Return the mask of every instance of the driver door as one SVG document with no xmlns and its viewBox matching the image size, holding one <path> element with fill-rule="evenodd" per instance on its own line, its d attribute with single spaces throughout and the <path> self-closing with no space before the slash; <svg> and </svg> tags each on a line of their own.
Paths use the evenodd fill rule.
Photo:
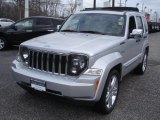
<svg viewBox="0 0 160 120">
<path fill-rule="evenodd" d="M 129 17 L 128 30 L 128 36 L 125 46 L 124 45 L 125 50 L 123 58 L 124 58 L 124 69 L 125 67 L 124 72 L 126 74 L 128 73 L 136 67 L 138 62 L 136 61 L 138 60 L 140 56 L 139 55 L 139 48 L 138 41 L 134 38 L 130 37 L 130 33 L 131 34 L 133 30 L 137 28 L 136 21 L 136 20 L 135 16 L 131 16 Z"/>
<path fill-rule="evenodd" d="M 17 44 L 19 44 L 23 42 L 32 38 L 33 30 L 32 31 L 33 27 L 34 20 L 32 19 L 26 19 L 21 21 L 20 21 L 15 24 L 14 23 L 14 27 L 13 25 L 11 30 L 10 28 L 7 32 L 8 35 L 12 43 Z"/>
</svg>

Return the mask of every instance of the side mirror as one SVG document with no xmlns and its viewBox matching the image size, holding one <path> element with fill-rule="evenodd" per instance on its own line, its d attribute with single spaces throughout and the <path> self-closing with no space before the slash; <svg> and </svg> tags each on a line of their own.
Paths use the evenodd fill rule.
<svg viewBox="0 0 160 120">
<path fill-rule="evenodd" d="M 57 31 L 60 29 L 61 25 L 57 25 Z"/>
<path fill-rule="evenodd" d="M 143 30 L 141 29 L 135 29 L 131 32 L 133 33 L 130 33 L 130 37 L 132 38 L 139 39 L 143 37 Z"/>
<path fill-rule="evenodd" d="M 11 25 L 10 28 L 16 30 L 17 30 L 17 27 L 15 25 Z"/>
</svg>

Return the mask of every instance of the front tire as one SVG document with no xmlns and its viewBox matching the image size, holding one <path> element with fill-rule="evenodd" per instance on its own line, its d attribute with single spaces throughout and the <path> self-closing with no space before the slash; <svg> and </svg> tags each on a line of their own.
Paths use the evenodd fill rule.
<svg viewBox="0 0 160 120">
<path fill-rule="evenodd" d="M 119 85 L 120 75 L 117 70 L 112 70 L 109 75 L 104 88 L 100 101 L 96 104 L 96 108 L 98 109 L 95 109 L 99 111 L 97 112 L 100 112 L 104 114 L 109 114 L 114 108 L 118 97 L 119 89 Z"/>
<path fill-rule="evenodd" d="M 6 47 L 6 42 L 5 38 L 1 37 L 0 38 L 0 51 L 4 50 Z"/>
</svg>

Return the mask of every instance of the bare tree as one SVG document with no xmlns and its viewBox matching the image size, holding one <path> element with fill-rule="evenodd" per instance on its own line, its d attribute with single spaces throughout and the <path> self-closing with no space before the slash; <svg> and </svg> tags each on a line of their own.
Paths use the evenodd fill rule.
<svg viewBox="0 0 160 120">
<path fill-rule="evenodd" d="M 71 14 L 75 12 L 77 8 L 77 0 L 68 0 L 69 5 L 70 13 Z"/>
<path fill-rule="evenodd" d="M 22 19 L 24 16 L 24 4 L 25 0 L 13 0 L 13 1 L 15 4 L 17 8 L 18 16 L 19 14 L 19 19 Z"/>
<path fill-rule="evenodd" d="M 30 16 L 47 16 L 62 17 L 66 17 L 72 13 L 76 10 L 77 5 L 75 0 L 69 0 L 69 4 L 63 4 L 62 5 L 61 0 L 29 0 L 29 12 Z M 14 20 L 18 20 L 23 18 L 24 16 L 24 12 L 25 8 L 24 7 L 25 0 L 0 0 L 0 17 L 4 17 L 9 18 Z"/>
</svg>

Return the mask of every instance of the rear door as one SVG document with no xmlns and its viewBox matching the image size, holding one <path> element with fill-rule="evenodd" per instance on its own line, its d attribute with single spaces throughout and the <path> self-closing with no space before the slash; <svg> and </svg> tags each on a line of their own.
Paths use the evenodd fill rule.
<svg viewBox="0 0 160 120">
<path fill-rule="evenodd" d="M 34 33 L 34 37 L 36 37 L 47 34 L 54 32 L 53 23 L 52 24 L 52 19 L 48 18 L 36 18 L 35 24 L 33 29 Z"/>
<path fill-rule="evenodd" d="M 142 54 L 143 50 L 143 43 L 144 43 L 147 38 L 148 40 L 148 29 L 146 21 L 145 22 L 144 18 L 141 17 L 143 16 L 136 16 L 136 21 L 137 27 L 138 29 L 142 29 L 143 31 L 143 35 L 141 39 L 137 40 L 137 44 L 138 46 L 137 51 L 140 53 L 137 53 L 142 55 L 140 56 L 143 56 L 143 52 Z"/>
</svg>

